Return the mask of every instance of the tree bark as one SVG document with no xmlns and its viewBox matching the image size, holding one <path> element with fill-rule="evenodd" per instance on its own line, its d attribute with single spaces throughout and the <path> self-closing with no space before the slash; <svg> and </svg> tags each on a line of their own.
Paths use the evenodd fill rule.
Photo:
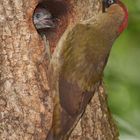
<svg viewBox="0 0 140 140">
<path fill-rule="evenodd" d="M 47 69 L 48 63 L 47 59 L 42 57 L 44 53 L 44 47 L 43 42 L 41 38 L 36 31 L 33 24 L 32 19 L 32 15 L 35 8 L 38 3 L 36 0 L 32 0 L 28 1 L 24 0 L 1 0 L 0 3 L 0 139 L 5 140 L 44 140 L 51 126 L 53 108 L 53 104 L 51 96 L 48 91 L 49 91 L 47 80 Z M 101 84 L 99 88 L 96 92 L 93 98 L 87 107 L 86 111 L 71 135 L 70 140 L 118 140 L 118 131 L 107 106 L 107 100 L 103 84 Z M 63 18 L 67 17 L 67 22 L 65 25 L 65 29 L 70 24 L 75 24 L 80 21 L 86 20 L 94 16 L 101 11 L 101 0 L 62 0 L 67 2 L 69 9 L 67 14 Z M 57 41 L 54 41 L 56 46 L 60 38 L 64 31 L 63 29 Z M 49 40 L 51 45 L 54 43 Z"/>
</svg>

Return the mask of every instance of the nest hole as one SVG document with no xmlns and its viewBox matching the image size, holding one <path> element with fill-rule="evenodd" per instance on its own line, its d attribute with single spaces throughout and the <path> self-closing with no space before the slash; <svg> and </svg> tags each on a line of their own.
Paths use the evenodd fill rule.
<svg viewBox="0 0 140 140">
<path fill-rule="evenodd" d="M 47 39 L 49 42 L 50 47 L 52 52 L 53 52 L 55 47 L 56 47 L 57 43 L 62 35 L 64 31 L 65 31 L 68 24 L 68 20 L 70 8 L 69 3 L 64 1 L 65 0 L 45 0 L 41 2 L 35 7 L 38 8 L 44 8 L 48 10 L 51 14 L 53 19 L 56 19 L 54 20 L 56 27 L 54 28 L 46 28 L 38 30 L 37 30 L 39 34 L 45 34 Z"/>
</svg>

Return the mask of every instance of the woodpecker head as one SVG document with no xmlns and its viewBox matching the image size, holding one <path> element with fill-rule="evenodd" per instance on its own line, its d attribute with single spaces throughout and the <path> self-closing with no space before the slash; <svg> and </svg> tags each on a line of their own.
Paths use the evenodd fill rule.
<svg viewBox="0 0 140 140">
<path fill-rule="evenodd" d="M 36 8 L 33 16 L 33 20 L 36 28 L 38 29 L 53 28 L 55 27 L 55 25 L 53 21 L 53 19 L 51 13 L 44 8 Z"/>
<path fill-rule="evenodd" d="M 127 9 L 123 3 L 119 0 L 103 0 L 103 12 L 109 11 L 107 10 L 114 7 L 112 6 L 115 4 L 119 5 L 122 9 L 122 10 L 124 13 L 124 18 L 118 30 L 119 34 L 124 31 L 124 30 L 127 26 L 128 22 L 128 13 Z"/>
<path fill-rule="evenodd" d="M 117 0 L 103 0 L 103 7 L 106 8 L 107 8 L 113 4 L 115 4 Z"/>
</svg>

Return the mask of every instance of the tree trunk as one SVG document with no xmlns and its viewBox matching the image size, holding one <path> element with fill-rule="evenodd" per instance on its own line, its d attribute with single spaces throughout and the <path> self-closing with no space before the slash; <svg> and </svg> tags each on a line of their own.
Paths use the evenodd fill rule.
<svg viewBox="0 0 140 140">
<path fill-rule="evenodd" d="M 38 2 L 34 0 L 27 1 L 21 0 L 1 0 L 0 3 L 0 139 L 5 140 L 44 140 L 51 126 L 53 108 L 53 104 L 51 96 L 49 93 L 49 88 L 47 82 L 47 75 L 46 75 L 48 63 L 47 58 L 42 56 L 44 56 L 44 47 L 43 42 L 41 38 L 36 31 L 33 24 L 32 19 L 32 15 L 35 8 Z M 99 89 L 96 92 L 92 100 L 87 107 L 86 111 L 71 135 L 70 140 L 118 140 L 118 131 L 115 125 L 111 115 L 107 106 L 107 101 L 105 91 L 103 85 L 100 85 Z M 67 14 L 64 14 L 60 20 L 62 19 L 62 28 L 59 37 L 49 38 L 49 42 L 53 47 L 57 46 L 57 42 L 58 42 L 61 36 L 69 24 L 76 24 L 77 22 L 85 20 L 95 16 L 99 12 L 101 11 L 101 0 L 60 0 L 61 2 L 65 1 L 68 7 Z M 57 31 L 54 34 L 56 37 L 58 33 Z M 68 20 L 63 20 L 66 18 Z"/>
</svg>

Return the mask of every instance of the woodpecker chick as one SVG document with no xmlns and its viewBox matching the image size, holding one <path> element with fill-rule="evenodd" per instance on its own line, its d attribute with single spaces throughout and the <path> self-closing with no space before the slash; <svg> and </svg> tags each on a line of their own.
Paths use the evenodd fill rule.
<svg viewBox="0 0 140 140">
<path fill-rule="evenodd" d="M 41 29 L 50 28 L 54 28 L 55 26 L 54 22 L 53 21 L 52 15 L 51 14 L 47 9 L 43 8 L 36 8 L 34 14 L 33 19 L 35 26 L 37 30 Z"/>
<path fill-rule="evenodd" d="M 95 92 L 98 88 L 102 80 L 103 74 L 104 69 L 107 62 L 110 51 L 113 44 L 120 34 L 127 26 L 128 16 L 127 10 L 123 4 L 118 0 L 114 3 L 108 3 L 111 0 L 102 0 L 107 2 L 107 5 L 103 5 L 105 8 L 105 12 L 98 14 L 95 19 L 91 19 L 77 24 L 73 27 L 69 27 L 65 32 L 59 41 L 58 45 L 50 62 L 49 71 L 48 69 L 49 75 L 49 83 L 52 94 L 54 94 L 54 113 L 53 118 L 52 127 L 49 132 L 46 140 L 67 140 L 70 134 L 84 112 L 87 105 L 93 96 Z"/>
<path fill-rule="evenodd" d="M 46 35 L 47 34 L 45 30 L 45 32 L 42 30 L 47 29 L 55 28 L 55 26 L 56 26 L 54 22 L 51 14 L 47 9 L 43 8 L 36 8 L 33 16 L 33 21 L 34 23 L 36 28 L 42 37 L 44 42 L 44 44 L 46 48 L 44 54 L 42 58 L 44 58 L 44 55 L 47 53 L 49 59 L 51 58 L 51 54 L 49 44 L 47 40 Z"/>
</svg>

